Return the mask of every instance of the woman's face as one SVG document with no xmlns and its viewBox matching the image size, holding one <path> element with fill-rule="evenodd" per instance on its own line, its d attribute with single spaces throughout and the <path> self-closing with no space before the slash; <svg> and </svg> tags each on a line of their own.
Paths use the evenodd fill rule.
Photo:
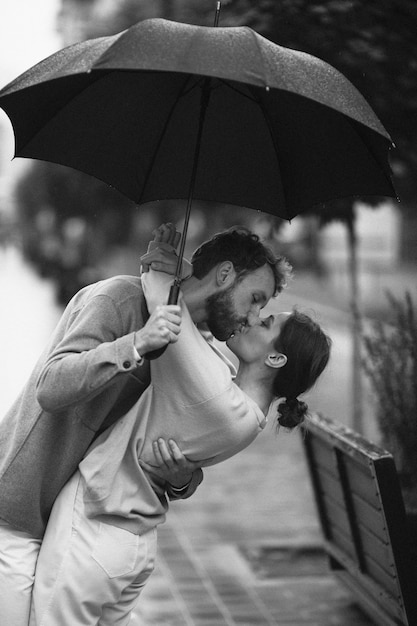
<svg viewBox="0 0 417 626">
<path fill-rule="evenodd" d="M 279 335 L 283 325 L 291 314 L 287 312 L 258 319 L 252 326 L 245 326 L 226 342 L 230 350 L 243 362 L 252 362 L 258 359 L 265 359 L 269 353 L 276 352 L 274 345 Z"/>
</svg>

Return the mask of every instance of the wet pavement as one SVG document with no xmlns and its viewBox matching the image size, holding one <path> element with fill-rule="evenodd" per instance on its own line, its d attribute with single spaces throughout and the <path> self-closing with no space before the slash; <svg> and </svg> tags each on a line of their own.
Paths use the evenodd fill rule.
<svg viewBox="0 0 417 626">
<path fill-rule="evenodd" d="M 373 623 L 362 613 L 349 592 L 345 590 L 328 569 L 327 560 L 321 549 L 321 537 L 299 434 L 280 433 L 277 438 L 269 428 L 248 449 L 229 461 L 205 472 L 205 480 L 195 495 L 188 501 L 174 503 L 169 511 L 166 523 L 159 527 L 159 549 L 157 567 L 143 593 L 131 622 L 132 626 L 274 626 L 328 626 L 332 625 L 367 626 Z"/>
</svg>

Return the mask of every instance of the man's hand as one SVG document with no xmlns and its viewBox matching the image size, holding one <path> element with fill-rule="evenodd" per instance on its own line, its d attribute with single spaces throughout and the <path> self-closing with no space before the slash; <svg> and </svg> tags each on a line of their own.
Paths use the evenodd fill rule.
<svg viewBox="0 0 417 626">
<path fill-rule="evenodd" d="M 153 442 L 153 449 L 155 460 L 155 464 L 149 464 L 139 458 L 139 463 L 142 468 L 159 478 L 167 482 L 175 488 L 180 489 L 187 486 L 191 481 L 193 472 L 199 467 L 198 463 L 188 460 L 182 453 L 175 441 L 171 439 L 167 441 L 160 437 L 157 441 Z"/>
<path fill-rule="evenodd" d="M 150 316 L 143 328 L 135 332 L 135 347 L 140 356 L 150 352 L 156 350 L 165 346 L 169 343 L 173 343 L 177 341 L 181 326 L 181 309 L 179 305 L 158 305 Z"/>
</svg>

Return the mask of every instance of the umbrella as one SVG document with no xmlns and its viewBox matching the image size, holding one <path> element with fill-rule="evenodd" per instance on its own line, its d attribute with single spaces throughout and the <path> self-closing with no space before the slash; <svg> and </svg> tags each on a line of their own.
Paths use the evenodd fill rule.
<svg viewBox="0 0 417 626">
<path fill-rule="evenodd" d="M 175 284 L 178 291 L 181 261 L 192 200 L 197 199 L 254 208 L 288 220 L 310 207 L 345 196 L 396 196 L 391 182 L 388 158 L 391 138 L 361 94 L 341 73 L 323 61 L 308 54 L 274 44 L 248 27 L 217 27 L 220 3 L 218 2 L 214 27 L 195 26 L 158 18 L 144 20 L 115 35 L 89 40 L 64 48 L 31 68 L 0 91 L 0 105 L 10 118 L 15 135 L 15 156 L 41 159 L 66 165 L 101 179 L 137 203 L 166 199 L 186 199 L 188 203 Z"/>
</svg>

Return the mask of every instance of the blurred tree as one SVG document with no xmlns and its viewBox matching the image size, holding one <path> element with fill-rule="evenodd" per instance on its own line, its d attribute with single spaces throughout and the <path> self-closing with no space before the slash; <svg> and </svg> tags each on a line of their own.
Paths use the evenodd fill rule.
<svg viewBox="0 0 417 626">
<path fill-rule="evenodd" d="M 376 408 L 376 416 L 379 424 L 382 445 L 393 454 L 400 480 L 407 512 L 417 514 L 417 423 L 416 419 L 417 405 L 417 311 L 416 304 L 411 293 L 406 291 L 402 298 L 397 298 L 388 290 L 387 297 L 390 305 L 391 317 L 388 324 L 376 319 L 363 336 L 364 349 L 363 368 L 371 384 Z"/>
<path fill-rule="evenodd" d="M 16 200 L 19 222 L 21 227 L 23 252 L 26 258 L 37 267 L 42 274 L 50 277 L 56 282 L 59 300 L 64 303 L 81 287 L 96 278 L 94 269 L 100 259 L 109 254 L 112 248 L 128 242 L 131 230 L 134 213 L 136 209 L 135 204 L 100 181 L 84 174 L 52 163 L 36 162 L 18 183 L 16 189 Z"/>
</svg>

